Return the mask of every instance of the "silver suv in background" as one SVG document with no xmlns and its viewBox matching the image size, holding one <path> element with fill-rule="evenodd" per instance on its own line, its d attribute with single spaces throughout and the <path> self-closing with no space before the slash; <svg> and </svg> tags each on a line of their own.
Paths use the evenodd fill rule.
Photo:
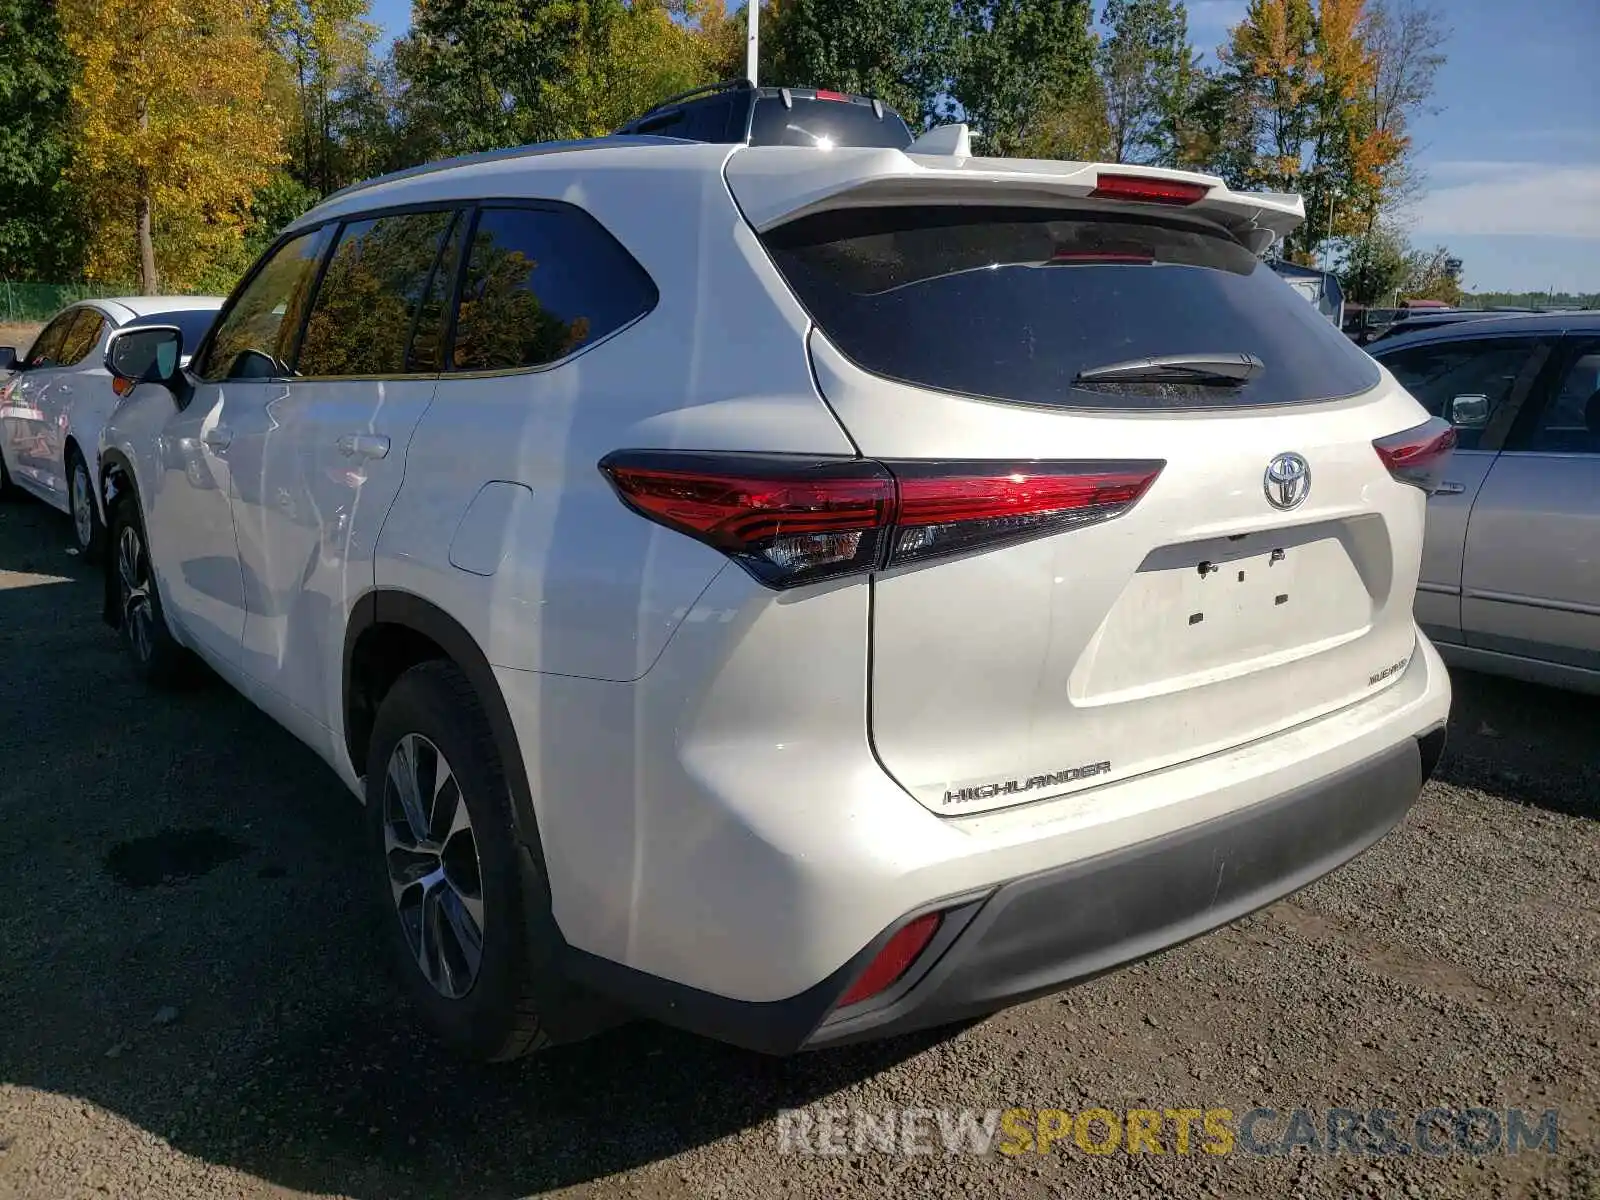
<svg viewBox="0 0 1600 1200">
<path fill-rule="evenodd" d="M 1431 500 L 1417 604 L 1417 618 L 1449 663 L 1539 682 L 1600 693 L 1600 312 L 1487 317 L 1376 342 L 1369 351 L 1434 415 L 1452 420 L 1460 442 L 1439 492 Z"/>
</svg>

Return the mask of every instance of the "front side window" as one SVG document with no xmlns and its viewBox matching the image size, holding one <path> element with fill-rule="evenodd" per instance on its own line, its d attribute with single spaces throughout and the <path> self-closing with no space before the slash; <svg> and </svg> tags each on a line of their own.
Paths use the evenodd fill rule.
<svg viewBox="0 0 1600 1200">
<path fill-rule="evenodd" d="M 1509 398 L 1537 343 L 1535 339 L 1518 337 L 1437 342 L 1379 355 L 1380 361 L 1393 373 L 1399 383 L 1434 416 L 1450 419 L 1457 425 L 1459 444 L 1463 449 L 1476 449 L 1482 430 Z"/>
<path fill-rule="evenodd" d="M 205 350 L 196 372 L 202 379 L 214 382 L 226 379 L 275 377 L 288 374 L 288 357 L 315 279 L 318 262 L 333 230 L 329 225 L 297 236 L 279 247 L 234 297 Z"/>
<path fill-rule="evenodd" d="M 29 369 L 50 368 L 62 365 L 60 359 L 63 342 L 67 338 L 80 310 L 74 307 L 57 315 L 36 337 L 24 361 Z"/>
<path fill-rule="evenodd" d="M 389 215 L 344 224 L 314 301 L 294 367 L 298 376 L 395 375 L 405 371 L 407 344 L 445 236 L 455 214 L 451 210 Z"/>
<path fill-rule="evenodd" d="M 75 319 L 63 339 L 59 352 L 59 364 L 65 367 L 76 366 L 85 360 L 95 348 L 99 341 L 105 322 L 100 313 L 90 308 L 79 308 Z"/>
<path fill-rule="evenodd" d="M 455 371 L 515 369 L 554 363 L 621 327 L 654 307 L 657 295 L 654 284 L 624 248 L 588 215 L 574 209 L 487 208 L 481 211 L 472 236 L 455 325 L 450 364 Z"/>
</svg>

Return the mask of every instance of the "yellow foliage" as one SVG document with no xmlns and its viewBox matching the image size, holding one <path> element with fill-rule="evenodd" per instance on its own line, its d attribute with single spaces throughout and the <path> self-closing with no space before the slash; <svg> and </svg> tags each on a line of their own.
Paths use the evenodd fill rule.
<svg viewBox="0 0 1600 1200">
<path fill-rule="evenodd" d="M 165 291 L 190 289 L 239 267 L 251 196 L 282 159 L 281 118 L 269 100 L 270 53 L 263 41 L 258 17 L 237 0 L 60 0 L 59 10 L 67 43 L 81 67 L 73 90 L 76 150 L 70 174 L 90 213 L 89 278 L 122 282 L 139 276 L 138 213 L 141 195 L 148 196 L 158 274 Z"/>
</svg>

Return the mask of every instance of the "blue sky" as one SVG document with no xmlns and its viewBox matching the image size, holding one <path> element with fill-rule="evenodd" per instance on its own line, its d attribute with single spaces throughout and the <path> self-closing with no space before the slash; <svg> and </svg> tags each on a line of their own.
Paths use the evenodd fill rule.
<svg viewBox="0 0 1600 1200">
<path fill-rule="evenodd" d="M 1595 64 L 1600 42 L 1600 0 L 1436 0 L 1452 31 L 1434 102 L 1439 111 L 1419 120 L 1413 135 L 1429 189 L 1406 215 L 1414 243 L 1445 243 L 1464 260 L 1466 286 L 1478 290 L 1600 291 L 1600 71 Z M 1244 13 L 1247 0 L 1188 0 L 1191 39 L 1199 49 L 1212 50 Z M 410 0 L 372 0 L 372 18 L 385 32 L 385 40 L 404 31 L 410 20 Z"/>
</svg>

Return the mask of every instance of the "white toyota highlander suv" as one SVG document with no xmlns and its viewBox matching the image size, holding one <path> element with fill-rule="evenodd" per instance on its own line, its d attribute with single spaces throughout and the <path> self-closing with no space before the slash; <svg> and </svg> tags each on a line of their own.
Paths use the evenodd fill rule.
<svg viewBox="0 0 1600 1200">
<path fill-rule="evenodd" d="M 323 757 L 370 811 L 371 875 L 409 988 L 431 1028 L 468 1055 L 506 1058 L 634 1012 L 774 1054 L 958 1020 L 1038 995 L 1190 938 L 1290 893 L 1371 846 L 1405 814 L 1441 753 L 1450 693 L 1445 669 L 1412 620 L 1427 497 L 1454 436 L 1257 257 L 1303 217 L 1298 197 L 1233 193 L 1216 178 L 1157 169 L 973 157 L 944 129 L 902 149 L 710 145 L 631 135 L 497 153 L 405 171 L 337 194 L 294 223 L 241 283 L 186 368 L 178 330 L 144 329 L 113 341 L 107 364 L 134 387 L 104 431 L 99 495 L 111 535 L 106 610 L 143 675 L 168 681 L 196 655 Z"/>
</svg>

